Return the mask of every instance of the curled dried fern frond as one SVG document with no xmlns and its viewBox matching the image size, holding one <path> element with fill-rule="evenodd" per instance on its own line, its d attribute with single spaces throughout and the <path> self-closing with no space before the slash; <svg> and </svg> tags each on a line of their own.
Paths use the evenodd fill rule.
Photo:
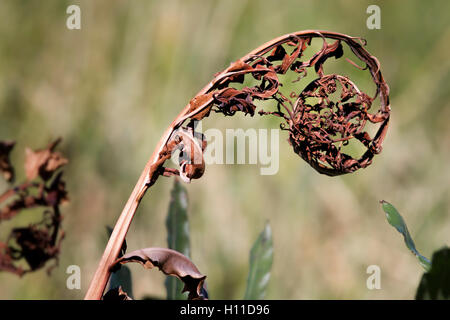
<svg viewBox="0 0 450 320">
<path fill-rule="evenodd" d="M 388 126 L 390 112 L 389 97 L 389 88 L 381 74 L 379 61 L 365 50 L 360 39 L 337 33 L 322 31 L 304 31 L 283 36 L 269 42 L 234 62 L 225 70 L 215 75 L 214 79 L 192 99 L 172 125 L 164 144 L 178 136 L 176 132 L 185 123 L 191 127 L 190 122 L 210 116 L 212 111 L 227 116 L 233 116 L 237 111 L 252 116 L 256 114 L 256 101 L 269 100 L 274 101 L 274 110 L 270 111 L 259 110 L 259 115 L 273 115 L 283 119 L 282 128 L 289 131 L 289 141 L 295 152 L 319 172 L 332 176 L 353 172 L 371 164 L 374 155 L 379 154 Z M 363 62 L 370 73 L 376 88 L 375 93 L 372 97 L 362 91 L 347 76 L 336 74 L 324 74 L 324 63 L 330 58 L 343 59 L 344 43 L 357 58 Z M 283 93 L 280 76 L 289 73 L 297 74 L 293 82 L 299 86 L 303 77 L 313 71 L 318 77 L 297 92 Z M 366 149 L 358 159 L 343 151 L 344 147 L 356 141 Z M 311 49 L 312 38 L 320 38 L 324 41 L 322 48 L 308 59 L 303 59 L 304 52 Z M 368 123 L 378 125 L 378 129 L 372 137 L 366 129 Z M 380 106 L 375 109 L 372 104 L 379 96 Z M 190 163 L 204 166 L 203 161 L 196 161 L 189 159 Z M 254 85 L 236 88 L 245 81 Z M 202 174 L 197 174 L 195 178 L 199 178 Z"/>
<path fill-rule="evenodd" d="M 187 182 L 201 177 L 205 170 L 203 155 L 207 142 L 195 131 L 195 121 L 201 120 L 215 113 L 231 116 L 239 112 L 249 115 L 276 116 L 283 120 L 281 128 L 288 131 L 290 143 L 294 151 L 320 173 L 332 176 L 350 173 L 370 165 L 374 156 L 381 151 L 381 146 L 387 131 L 390 116 L 389 89 L 381 73 L 379 61 L 364 49 L 365 40 L 333 32 L 309 30 L 288 34 L 269 41 L 233 63 L 227 68 L 218 74 L 188 103 L 163 134 L 121 214 L 86 296 L 87 299 L 100 299 L 109 276 L 108 268 L 117 257 L 135 212 L 147 189 L 155 183 L 159 176 L 179 175 Z M 366 67 L 362 68 L 348 59 L 353 66 L 369 71 L 376 88 L 373 97 L 363 92 L 347 76 L 336 74 L 325 74 L 325 64 L 330 58 L 341 59 L 344 53 L 344 43 Z M 164 168 L 164 163 L 176 149 L 181 150 L 180 169 Z M 294 74 L 293 85 L 305 85 L 290 93 L 284 92 L 282 78 L 288 73 Z M 365 149 L 361 157 L 353 156 L 344 150 L 349 144 L 359 142 Z M 312 50 L 311 42 L 315 38 L 323 40 L 322 47 L 308 59 L 304 58 L 305 51 Z M 273 110 L 257 110 L 259 101 L 274 101 Z M 302 80 L 310 72 L 316 73 L 316 77 L 310 84 L 304 84 Z M 379 127 L 372 136 L 367 129 L 369 123 Z M 373 103 L 379 97 L 379 108 L 373 108 Z"/>
</svg>

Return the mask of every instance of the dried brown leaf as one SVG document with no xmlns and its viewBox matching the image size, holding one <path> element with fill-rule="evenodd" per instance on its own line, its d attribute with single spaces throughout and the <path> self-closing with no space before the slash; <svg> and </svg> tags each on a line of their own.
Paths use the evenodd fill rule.
<svg viewBox="0 0 450 320">
<path fill-rule="evenodd" d="M 54 172 L 58 169 L 69 162 L 58 152 L 53 151 L 56 146 L 60 141 L 59 139 L 49 145 L 46 149 L 38 150 L 34 151 L 29 148 L 26 148 L 26 152 L 25 169 L 26 176 L 29 181 L 33 180 L 39 176 L 45 181 L 51 178 Z"/>
<path fill-rule="evenodd" d="M 55 171 L 68 161 L 58 153 L 53 151 L 60 140 L 56 140 L 45 149 L 36 151 L 27 150 L 27 155 L 25 163 L 26 174 L 29 180 L 8 190 L 0 195 L 0 221 L 10 219 L 25 210 L 37 207 L 43 207 L 43 217 L 41 221 L 25 227 L 17 227 L 12 229 L 5 243 L 0 242 L 0 270 L 6 271 L 20 275 L 42 268 L 50 260 L 55 260 L 55 265 L 47 268 L 48 274 L 57 263 L 60 250 L 60 245 L 65 233 L 61 230 L 62 217 L 59 208 L 61 203 L 68 201 L 67 192 L 65 188 L 65 183 L 62 179 L 62 171 L 54 175 Z M 23 258 L 30 267 L 26 270 L 22 269 L 19 265 Z M 41 180 L 35 180 L 38 176 Z"/>
<path fill-rule="evenodd" d="M 143 265 L 145 268 L 150 269 L 157 266 L 164 274 L 177 277 L 184 282 L 184 287 L 182 292 L 189 292 L 188 299 L 205 299 L 201 293 L 206 276 L 200 273 L 194 263 L 185 256 L 174 250 L 163 248 L 145 248 L 128 253 L 115 261 L 110 268 L 111 271 L 115 271 L 123 264 L 131 262 L 137 262 Z"/>
<path fill-rule="evenodd" d="M 254 70 L 253 69 L 249 64 L 240 59 L 236 61 L 230 64 L 230 65 L 226 70 L 227 73 L 241 71 L 245 70 L 250 71 Z"/>
<path fill-rule="evenodd" d="M 45 263 L 47 261 L 56 254 L 57 248 L 48 245 L 51 241 L 51 236 L 47 230 L 38 228 L 34 226 L 23 228 L 15 228 L 12 233 L 12 237 L 14 238 L 21 250 L 22 255 L 30 266 L 31 270 L 35 270 L 43 266 Z"/>
<path fill-rule="evenodd" d="M 323 65 L 325 61 L 329 58 L 334 56 L 337 59 L 343 56 L 343 49 L 340 41 L 336 40 L 333 44 L 328 44 L 326 40 L 324 38 L 324 42 L 322 50 L 318 53 L 314 55 L 312 59 L 311 58 L 310 66 L 315 66 L 315 70 L 321 78 L 323 75 Z"/>
<path fill-rule="evenodd" d="M 210 93 L 194 97 L 190 102 L 190 108 L 189 113 L 193 112 L 200 108 L 205 104 L 209 104 L 212 100 L 213 92 L 210 92 Z M 204 118 L 205 117 L 209 116 L 210 111 L 212 106 L 209 106 L 198 113 L 192 117 L 192 118 L 196 120 L 200 120 Z"/>
<path fill-rule="evenodd" d="M 204 174 L 205 168 L 205 162 L 203 158 L 203 152 L 206 146 L 206 138 L 201 134 L 193 131 L 193 129 L 180 128 L 177 132 L 174 138 L 180 141 L 178 146 L 181 150 L 179 159 L 180 165 L 180 169 L 179 174 L 183 181 L 190 183 L 192 179 L 198 179 Z"/>
</svg>

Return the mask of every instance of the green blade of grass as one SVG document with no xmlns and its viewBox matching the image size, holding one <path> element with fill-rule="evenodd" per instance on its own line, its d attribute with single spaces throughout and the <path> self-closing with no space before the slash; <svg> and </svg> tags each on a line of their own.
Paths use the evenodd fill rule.
<svg viewBox="0 0 450 320">
<path fill-rule="evenodd" d="M 381 203 L 384 211 L 386 215 L 387 220 L 397 231 L 403 235 L 404 241 L 408 249 L 412 251 L 412 252 L 417 258 L 422 267 L 427 271 L 429 271 L 431 267 L 431 264 L 429 260 L 418 252 L 413 241 L 406 224 L 403 218 L 399 213 L 394 206 L 386 201 L 382 200 Z"/>
<path fill-rule="evenodd" d="M 168 247 L 181 253 L 190 258 L 190 249 L 189 226 L 187 210 L 188 204 L 187 191 L 176 178 L 175 181 L 174 186 L 171 192 L 171 197 L 169 205 L 168 214 L 166 220 L 166 226 L 168 234 L 167 237 Z M 167 294 L 167 300 L 187 300 L 187 294 L 181 293 L 184 286 L 180 279 L 173 277 L 167 277 L 165 283 Z"/>
<path fill-rule="evenodd" d="M 272 234 L 270 226 L 267 222 L 264 229 L 260 234 L 253 246 L 250 253 L 250 267 L 244 299 L 249 300 L 263 299 L 264 298 L 267 286 L 270 279 L 270 274 L 273 261 L 273 249 Z"/>
</svg>

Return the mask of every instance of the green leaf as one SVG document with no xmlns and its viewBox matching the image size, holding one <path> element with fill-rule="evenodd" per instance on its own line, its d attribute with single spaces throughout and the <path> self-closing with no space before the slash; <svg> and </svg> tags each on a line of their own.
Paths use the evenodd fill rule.
<svg viewBox="0 0 450 320">
<path fill-rule="evenodd" d="M 423 275 L 416 294 L 416 299 L 420 300 L 427 299 L 435 300 L 440 299 L 450 299 L 450 249 L 446 247 L 437 251 L 433 254 L 432 261 L 431 270 Z"/>
<path fill-rule="evenodd" d="M 111 274 L 110 281 L 109 290 L 110 290 L 121 287 L 121 288 L 128 296 L 129 297 L 133 299 L 131 271 L 128 267 L 125 266 Z"/>
<path fill-rule="evenodd" d="M 383 210 L 386 214 L 386 217 L 389 224 L 396 228 L 398 232 L 402 234 L 406 245 L 412 252 L 417 258 L 422 267 L 427 271 L 429 271 L 431 267 L 431 264 L 429 260 L 418 252 L 408 230 L 407 226 L 403 218 L 396 209 L 393 205 L 383 200 L 379 202 L 381 202 Z"/>
<path fill-rule="evenodd" d="M 244 299 L 249 300 L 254 300 L 263 299 L 265 295 L 266 289 L 270 279 L 270 273 L 273 261 L 273 251 L 272 234 L 270 226 L 267 222 L 264 229 L 260 234 L 253 246 L 250 253 L 250 267 Z"/>
<path fill-rule="evenodd" d="M 190 258 L 190 249 L 189 226 L 187 210 L 188 206 L 188 202 L 187 191 L 177 179 L 175 179 L 174 187 L 171 192 L 171 197 L 169 205 L 168 214 L 166 220 L 166 226 L 168 234 L 167 239 L 169 248 L 177 251 Z M 184 285 L 181 280 L 174 277 L 167 277 L 165 283 L 167 294 L 167 300 L 187 300 L 187 294 L 181 293 L 183 289 Z"/>
</svg>

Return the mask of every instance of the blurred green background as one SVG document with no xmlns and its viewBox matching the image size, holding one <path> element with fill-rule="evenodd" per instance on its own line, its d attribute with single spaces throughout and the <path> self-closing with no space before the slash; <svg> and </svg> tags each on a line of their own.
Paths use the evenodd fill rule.
<svg viewBox="0 0 450 320">
<path fill-rule="evenodd" d="M 70 160 L 65 174 L 71 202 L 63 207 L 65 236 L 59 266 L 49 278 L 43 270 L 20 277 L 0 272 L 0 299 L 82 299 L 107 241 L 105 225 L 114 225 L 141 171 L 166 127 L 191 98 L 219 71 L 257 46 L 279 35 L 305 29 L 324 29 L 368 39 L 367 49 L 379 59 L 385 78 L 391 89 L 392 120 L 383 151 L 369 168 L 347 176 L 332 178 L 318 174 L 292 151 L 282 131 L 280 138 L 280 169 L 277 175 L 261 176 L 257 165 L 209 165 L 203 178 L 188 186 L 192 257 L 201 272 L 207 275 L 211 299 L 240 299 L 244 296 L 250 247 L 268 219 L 272 227 L 274 243 L 274 265 L 266 299 L 412 299 L 423 271 L 412 254 L 405 249 L 401 236 L 386 221 L 378 200 L 384 199 L 394 204 L 404 217 L 419 250 L 429 258 L 434 250 L 450 243 L 450 171 L 448 165 L 450 158 L 450 58 L 450 1 L 250 1 L 238 0 L 216 1 L 36 1 L 0 0 L 0 139 L 18 141 L 13 156 L 21 182 L 24 147 L 41 148 L 57 136 L 64 138 L 60 149 Z M 171 179 L 161 178 L 145 197 L 127 236 L 129 250 L 153 246 L 166 246 L 165 222 L 172 183 Z M 134 297 L 151 296 L 165 298 L 164 276 L 156 271 L 147 271 L 133 264 Z M 231 118 L 215 115 L 203 122 L 204 128 L 278 128 L 277 120 L 238 116 Z M 80 265 L 82 273 L 82 290 L 67 290 L 65 269 L 71 264 Z M 66 9 L 69 4 L 81 5 L 82 30 L 68 30 Z M 375 3 L 381 7 L 381 31 L 366 28 L 367 6 Z M 381 290 L 368 290 L 366 268 L 373 264 L 379 265 L 382 273 Z M 6 237 L 6 229 L 2 226 L 0 237 Z M 26 213 L 19 222 L 27 223 Z"/>
</svg>

